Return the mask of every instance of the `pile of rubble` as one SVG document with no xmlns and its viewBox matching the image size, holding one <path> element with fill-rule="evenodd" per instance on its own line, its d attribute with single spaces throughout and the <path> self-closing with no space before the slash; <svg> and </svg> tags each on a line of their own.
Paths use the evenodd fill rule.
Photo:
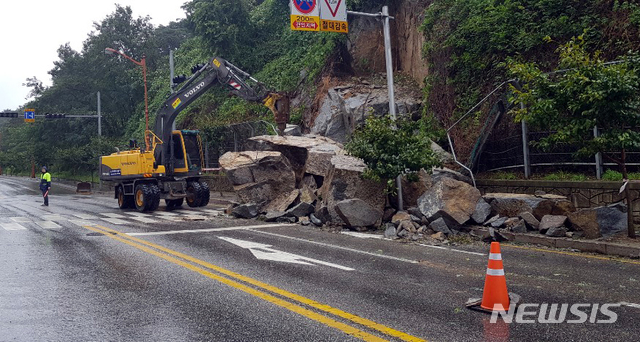
<svg viewBox="0 0 640 342">
<path fill-rule="evenodd" d="M 282 222 L 346 227 L 353 230 L 384 229 L 386 238 L 402 238 L 412 240 L 428 239 L 443 240 L 459 234 L 475 231 L 477 226 L 486 226 L 493 236 L 503 231 L 518 233 L 540 233 L 552 237 L 576 237 L 595 238 L 626 231 L 626 207 L 622 204 L 576 211 L 575 206 L 564 197 L 554 195 L 490 194 L 482 195 L 465 176 L 446 168 L 434 169 L 432 173 L 420 172 L 418 182 L 403 182 L 403 201 L 406 211 L 397 211 L 392 205 L 397 199 L 388 199 L 384 184 L 360 178 L 365 166 L 361 160 L 345 155 L 342 145 L 326 137 L 308 136 L 262 136 L 251 138 L 250 151 L 225 153 L 220 159 L 220 164 L 232 184 L 241 203 L 229 209 L 229 213 L 240 218 L 260 218 L 270 222 Z"/>
<path fill-rule="evenodd" d="M 259 136 L 251 139 L 250 147 L 253 151 L 229 152 L 220 157 L 220 165 L 233 185 L 236 193 L 242 204 L 233 208 L 231 212 L 234 216 L 244 218 L 253 218 L 261 215 L 266 221 L 285 222 L 311 222 L 317 225 L 346 225 L 350 227 L 366 227 L 380 225 L 385 203 L 384 184 L 359 178 L 365 167 L 361 160 L 345 155 L 342 145 L 330 139 L 316 136 Z"/>
</svg>

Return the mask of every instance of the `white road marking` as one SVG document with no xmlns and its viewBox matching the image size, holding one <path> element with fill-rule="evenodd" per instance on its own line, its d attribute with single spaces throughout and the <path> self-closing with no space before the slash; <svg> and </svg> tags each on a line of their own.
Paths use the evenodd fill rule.
<svg viewBox="0 0 640 342">
<path fill-rule="evenodd" d="M 81 219 L 86 220 L 92 220 L 97 219 L 99 218 L 93 215 L 85 214 L 72 214 L 75 216 Z"/>
<path fill-rule="evenodd" d="M 88 221 L 82 220 L 69 220 L 70 223 L 80 226 L 89 226 L 93 225 L 93 223 Z"/>
<path fill-rule="evenodd" d="M 380 239 L 384 239 L 383 235 L 371 234 L 364 233 L 358 232 L 344 231 L 340 233 L 342 234 L 360 238 L 365 238 Z"/>
<path fill-rule="evenodd" d="M 110 223 L 119 225 L 122 224 L 126 224 L 129 222 L 119 219 L 121 218 L 102 218 L 102 220 L 103 220 Z"/>
<path fill-rule="evenodd" d="M 61 226 L 52 221 L 40 221 L 35 223 L 42 228 L 47 229 L 54 229 L 61 228 Z"/>
<path fill-rule="evenodd" d="M 428 245 L 424 244 L 418 244 L 421 246 L 438 249 L 445 250 L 462 253 L 470 254 L 472 255 L 487 256 L 487 254 L 485 253 L 473 252 L 455 249 L 443 247 L 441 246 Z"/>
<path fill-rule="evenodd" d="M 269 248 L 273 246 L 264 244 L 247 241 L 226 237 L 218 237 L 221 239 L 243 248 L 248 249 L 258 260 L 267 260 L 290 263 L 309 265 L 319 264 L 322 265 L 336 268 L 347 271 L 352 271 L 355 269 L 344 266 L 319 260 Z"/>
<path fill-rule="evenodd" d="M 173 212 L 185 215 L 194 215 L 200 214 L 200 211 L 196 209 L 191 209 L 193 210 L 174 210 Z"/>
<path fill-rule="evenodd" d="M 8 231 L 26 230 L 28 228 L 26 228 L 18 223 L 2 223 L 0 226 L 4 229 Z"/>
<path fill-rule="evenodd" d="M 152 215 L 150 215 L 145 213 L 137 212 L 126 212 L 125 214 L 138 217 L 148 217 Z"/>
<path fill-rule="evenodd" d="M 162 211 L 159 211 L 157 212 L 154 213 L 161 216 L 178 216 L 178 214 L 177 213 Z"/>
<path fill-rule="evenodd" d="M 223 214 L 223 211 L 210 209 L 205 209 L 201 211 L 208 213 L 212 215 L 218 216 Z"/>
<path fill-rule="evenodd" d="M 231 227 L 215 228 L 203 229 L 185 230 L 163 231 L 154 232 L 136 233 L 128 233 L 125 235 L 134 236 L 162 235 L 182 234 L 187 233 L 203 233 L 224 231 L 237 230 L 248 230 L 264 228 L 283 227 L 290 226 L 290 224 L 267 224 L 265 225 L 241 226 Z"/>
<path fill-rule="evenodd" d="M 126 218 L 126 216 L 120 214 L 114 213 L 101 213 L 101 215 L 111 218 L 118 218 L 118 219 L 122 218 Z"/>
<path fill-rule="evenodd" d="M 57 214 L 52 214 L 50 215 L 43 215 L 42 218 L 43 220 L 48 221 L 65 221 L 69 219 Z"/>
<path fill-rule="evenodd" d="M 631 303 L 627 302 L 618 302 L 620 303 L 616 303 L 624 306 L 632 307 L 633 308 L 640 309 L 640 304 Z"/>
<path fill-rule="evenodd" d="M 131 217 L 130 219 L 144 223 L 157 223 L 157 221 L 149 218 L 147 217 Z"/>
<path fill-rule="evenodd" d="M 312 241 L 300 238 L 294 237 L 273 233 L 263 231 L 255 230 L 251 231 L 257 232 L 263 234 L 285 238 L 293 240 L 300 241 L 308 243 L 342 250 L 373 256 L 381 258 L 387 259 L 409 263 L 416 264 L 418 263 L 418 261 L 401 258 L 373 253 L 346 247 L 338 246 L 320 242 Z"/>
<path fill-rule="evenodd" d="M 11 217 L 10 219 L 15 222 L 20 223 L 27 223 L 32 222 L 31 219 L 24 217 Z"/>
</svg>

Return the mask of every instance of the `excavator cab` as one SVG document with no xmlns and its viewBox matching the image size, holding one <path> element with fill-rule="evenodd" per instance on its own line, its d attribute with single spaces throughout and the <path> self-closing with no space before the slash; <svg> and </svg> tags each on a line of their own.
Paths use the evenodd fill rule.
<svg viewBox="0 0 640 342">
<path fill-rule="evenodd" d="M 172 132 L 172 140 L 171 155 L 173 170 L 173 174 L 185 174 L 189 175 L 198 174 L 202 171 L 204 161 L 202 145 L 201 139 L 198 131 L 190 130 L 176 130 Z"/>
</svg>

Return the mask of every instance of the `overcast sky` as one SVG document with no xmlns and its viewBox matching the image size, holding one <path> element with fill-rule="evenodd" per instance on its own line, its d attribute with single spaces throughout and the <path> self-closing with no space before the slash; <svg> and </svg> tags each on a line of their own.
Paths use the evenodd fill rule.
<svg viewBox="0 0 640 342">
<path fill-rule="evenodd" d="M 131 7 L 135 17 L 150 15 L 153 26 L 164 25 L 179 18 L 184 18 L 185 14 L 181 7 L 187 0 L 31 0 L 18 0 L 14 1 L 3 1 L 0 28 L 1 46 L 4 51 L 0 52 L 0 111 L 6 109 L 14 110 L 26 102 L 25 98 L 29 89 L 22 86 L 26 78 L 35 76 L 47 86 L 51 84 L 51 79 L 47 72 L 53 68 L 53 63 L 57 58 L 57 50 L 59 46 L 69 42 L 74 50 L 80 50 L 83 42 L 93 29 L 92 22 L 99 22 L 115 10 L 115 3 Z"/>
</svg>

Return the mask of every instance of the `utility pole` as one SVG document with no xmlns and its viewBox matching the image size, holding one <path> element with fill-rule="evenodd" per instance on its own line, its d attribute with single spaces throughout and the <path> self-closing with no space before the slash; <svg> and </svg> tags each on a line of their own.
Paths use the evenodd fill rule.
<svg viewBox="0 0 640 342">
<path fill-rule="evenodd" d="M 347 14 L 360 16 L 373 17 L 382 19 L 383 25 L 385 56 L 387 79 L 388 94 L 389 100 L 389 114 L 392 120 L 396 121 L 396 110 L 394 86 L 393 67 L 391 43 L 390 30 L 390 19 L 395 19 L 389 15 L 388 6 L 383 6 L 381 13 L 368 13 L 352 11 L 347 11 Z M 398 191 L 398 210 L 403 211 L 402 184 L 402 175 L 398 175 L 396 179 L 396 184 Z"/>
<path fill-rule="evenodd" d="M 102 135 L 101 124 L 101 96 L 99 90 L 97 93 L 97 110 L 98 128 L 98 136 L 100 136 Z"/>
</svg>

